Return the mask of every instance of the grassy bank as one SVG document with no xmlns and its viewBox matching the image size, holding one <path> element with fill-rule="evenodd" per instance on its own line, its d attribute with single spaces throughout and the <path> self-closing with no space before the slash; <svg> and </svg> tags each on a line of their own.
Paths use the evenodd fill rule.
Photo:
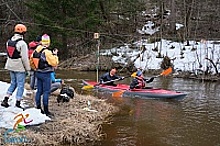
<svg viewBox="0 0 220 146">
<path fill-rule="evenodd" d="M 109 103 L 104 100 L 91 96 L 87 96 L 76 94 L 75 93 L 75 97 L 68 102 L 64 103 L 57 103 L 55 95 L 50 96 L 50 101 L 49 103 L 50 111 L 56 115 L 49 121 L 40 125 L 28 126 L 27 125 L 26 130 L 21 131 L 18 133 L 12 133 L 11 137 L 15 137 L 19 135 L 24 135 L 30 140 L 28 144 L 22 143 L 20 145 L 36 145 L 40 146 L 51 145 L 96 145 L 101 139 L 105 138 L 105 134 L 102 130 L 102 123 L 108 122 L 109 118 L 119 110 L 117 107 Z M 34 98 L 33 94 L 25 98 L 30 106 L 34 106 Z M 4 144 L 4 134 L 7 129 L 0 129 L 1 133 L 0 140 L 0 144 Z M 91 102 L 91 106 L 88 106 L 88 100 L 90 104 Z"/>
</svg>

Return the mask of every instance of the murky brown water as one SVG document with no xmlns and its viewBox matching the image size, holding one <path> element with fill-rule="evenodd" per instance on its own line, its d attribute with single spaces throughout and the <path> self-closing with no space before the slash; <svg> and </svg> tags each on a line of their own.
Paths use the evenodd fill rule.
<svg viewBox="0 0 220 146">
<path fill-rule="evenodd" d="M 125 98 L 120 102 L 115 103 L 122 108 L 120 113 L 113 117 L 111 124 L 107 124 L 103 126 L 103 130 L 107 133 L 106 139 L 100 143 L 100 145 L 111 146 L 220 146 L 220 91 L 219 93 L 220 83 L 205 83 L 197 81 L 179 79 L 165 78 L 158 78 L 152 83 L 148 85 L 150 86 L 187 92 L 188 94 L 183 100 L 159 100 L 149 99 Z M 89 79 L 96 80 L 96 73 L 94 72 L 61 71 L 57 71 L 57 76 L 66 79 L 66 83 L 76 88 L 77 92 L 83 93 L 80 89 L 82 85 L 81 79 Z M 4 72 L 0 72 L 0 80 L 7 80 L 8 75 Z M 129 79 L 123 81 L 129 83 Z"/>
</svg>

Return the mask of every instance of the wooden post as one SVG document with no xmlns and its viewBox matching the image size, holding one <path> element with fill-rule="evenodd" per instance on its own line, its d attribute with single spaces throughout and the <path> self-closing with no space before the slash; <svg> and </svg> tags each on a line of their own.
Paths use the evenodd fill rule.
<svg viewBox="0 0 220 146">
<path fill-rule="evenodd" d="M 97 68 L 96 69 L 97 73 L 96 76 L 97 74 L 96 79 L 97 77 L 96 81 L 99 82 L 99 61 L 100 63 L 99 55 L 100 50 L 99 52 L 100 49 L 100 46 L 99 33 L 94 33 L 94 39 L 98 40 L 97 41 Z"/>
</svg>

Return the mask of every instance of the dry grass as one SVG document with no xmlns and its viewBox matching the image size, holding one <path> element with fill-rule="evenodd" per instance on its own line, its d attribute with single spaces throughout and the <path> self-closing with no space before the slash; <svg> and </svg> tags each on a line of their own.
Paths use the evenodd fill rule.
<svg viewBox="0 0 220 146">
<path fill-rule="evenodd" d="M 54 118 L 52 120 L 45 123 L 41 125 L 35 126 L 30 126 L 26 128 L 26 130 L 21 132 L 20 135 L 24 135 L 31 139 L 30 145 L 36 145 L 40 146 L 51 145 L 95 145 L 96 143 L 104 138 L 104 134 L 102 130 L 102 123 L 107 122 L 107 118 L 116 113 L 119 109 L 110 103 L 108 103 L 104 100 L 98 99 L 92 96 L 85 96 L 76 94 L 74 98 L 69 101 L 71 102 L 65 103 L 56 103 L 56 96 L 50 96 L 50 111 L 55 114 Z M 96 110 L 98 112 L 92 112 L 83 109 L 88 107 L 87 102 L 90 101 L 92 110 Z M 3 135 L 0 135 L 0 145 L 3 140 Z M 2 133 L 4 133 L 5 129 L 1 129 Z M 33 98 L 28 100 L 33 101 Z"/>
</svg>

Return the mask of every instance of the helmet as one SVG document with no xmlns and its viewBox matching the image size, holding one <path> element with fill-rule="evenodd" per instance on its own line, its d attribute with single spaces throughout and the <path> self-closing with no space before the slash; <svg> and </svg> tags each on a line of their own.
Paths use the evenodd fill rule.
<svg viewBox="0 0 220 146">
<path fill-rule="evenodd" d="M 26 26 L 22 24 L 17 24 L 14 29 L 14 32 L 21 33 L 25 33 L 27 30 Z"/>
<path fill-rule="evenodd" d="M 137 76 L 141 76 L 142 75 L 142 71 L 140 70 L 138 70 L 136 74 Z"/>
</svg>

